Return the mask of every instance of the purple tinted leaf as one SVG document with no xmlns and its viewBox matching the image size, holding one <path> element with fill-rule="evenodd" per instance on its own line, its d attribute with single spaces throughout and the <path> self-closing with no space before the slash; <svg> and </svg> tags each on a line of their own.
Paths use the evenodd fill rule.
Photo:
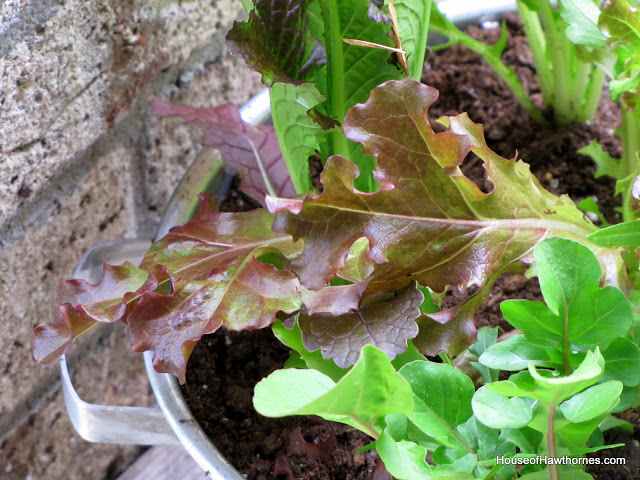
<svg viewBox="0 0 640 480">
<path fill-rule="evenodd" d="M 248 330 L 265 327 L 272 324 L 278 311 L 290 313 L 300 308 L 297 290 L 300 284 L 294 275 L 286 271 L 280 271 L 271 265 L 261 263 L 252 256 L 233 269 L 226 272 L 227 278 L 216 281 L 192 281 L 180 280 L 176 282 L 173 293 L 169 295 L 160 295 L 154 292 L 144 294 L 128 318 L 129 332 L 133 349 L 137 351 L 153 350 L 154 354 L 153 362 L 156 371 L 174 374 L 184 384 L 187 361 L 194 347 L 204 334 L 212 333 L 222 326 L 232 330 Z"/>
<path fill-rule="evenodd" d="M 312 69 L 326 61 L 322 45 L 308 38 L 307 34 L 305 9 L 310 2 L 306 0 L 257 0 L 247 22 L 242 23 L 236 22 L 227 36 L 227 42 L 232 52 L 242 57 L 248 66 L 262 74 L 263 83 L 270 85 L 276 82 L 300 84 Z"/>
<path fill-rule="evenodd" d="M 474 343 L 477 336 L 477 331 L 474 321 L 474 316 L 478 307 L 487 300 L 487 296 L 481 292 L 475 295 L 465 302 L 454 307 L 434 313 L 422 316 L 416 320 L 420 331 L 418 335 L 413 341 L 415 347 L 424 355 L 435 356 L 441 353 L 445 353 L 451 357 L 458 355 L 470 345 Z M 489 284 L 483 291 L 487 292 L 491 289 Z"/>
<path fill-rule="evenodd" d="M 243 122 L 235 105 L 227 104 L 211 108 L 199 108 L 182 105 L 173 105 L 155 97 L 151 101 L 152 108 L 160 118 L 179 117 L 187 123 L 199 126 L 204 132 L 202 145 L 220 150 L 223 160 L 237 169 L 242 180 L 242 187 L 245 192 L 263 203 L 266 195 L 270 193 L 282 197 L 292 196 L 296 193 L 284 162 L 273 127 L 264 125 L 254 127 Z"/>
<path fill-rule="evenodd" d="M 150 268 L 158 263 L 164 265 L 175 278 L 183 278 L 191 280 L 224 279 L 230 270 L 237 268 L 250 256 L 268 253 L 271 249 L 287 257 L 295 256 L 302 246 L 293 243 L 290 236 L 275 233 L 270 229 L 274 216 L 264 209 L 257 209 L 247 212 L 233 213 L 217 211 L 215 197 L 207 194 L 200 194 L 200 209 L 193 219 L 184 226 L 174 228 L 164 237 L 150 248 L 141 264 L 141 268 Z"/>
<path fill-rule="evenodd" d="M 346 368 L 357 361 L 362 347 L 369 344 L 374 345 L 388 354 L 391 359 L 406 350 L 407 340 L 414 337 L 419 333 L 415 320 L 420 314 L 419 307 L 424 298 L 414 282 L 396 292 L 375 294 L 365 298 L 358 311 L 336 316 L 322 314 L 310 315 L 301 314 L 298 320 L 302 333 L 303 343 L 309 351 L 320 349 L 324 358 L 332 358 L 339 367 Z"/>
<path fill-rule="evenodd" d="M 60 311 L 51 325 L 43 324 L 38 325 L 33 329 L 34 341 L 34 356 L 35 360 L 42 364 L 49 365 L 53 364 L 59 360 L 69 347 L 76 335 L 75 331 L 81 333 L 91 327 L 96 322 L 87 322 L 82 319 L 72 307 L 67 305 L 60 307 Z"/>
<path fill-rule="evenodd" d="M 360 300 L 367 286 L 365 282 L 355 284 L 342 286 L 332 286 L 323 288 L 317 291 L 302 289 L 301 296 L 304 307 L 304 312 L 308 315 L 321 314 L 340 315 L 357 311 L 359 307 Z"/>
<path fill-rule="evenodd" d="M 159 371 L 174 373 L 183 382 L 187 360 L 194 346 L 202 335 L 213 332 L 222 326 L 232 330 L 246 330 L 265 327 L 271 324 L 279 310 L 291 314 L 301 307 L 298 278 L 292 273 L 260 262 L 255 257 L 272 252 L 284 257 L 294 256 L 301 248 L 294 244 L 290 236 L 272 233 L 273 215 L 263 209 L 237 213 L 215 211 L 216 201 L 211 195 L 202 194 L 200 208 L 195 217 L 186 225 L 174 228 L 162 239 L 151 247 L 140 267 L 149 268 L 162 263 L 176 281 L 173 293 L 166 295 L 150 292 L 142 297 L 128 319 L 132 344 L 136 351 L 154 350 L 154 364 Z"/>
<path fill-rule="evenodd" d="M 321 288 L 343 268 L 349 251 L 356 240 L 366 236 L 370 245 L 369 257 L 377 264 L 367 291 L 387 291 L 399 288 L 413 280 L 441 293 L 449 284 L 463 291 L 471 285 L 483 285 L 498 272 L 527 255 L 540 240 L 551 233 L 582 238 L 595 229 L 567 197 L 558 198 L 544 190 L 523 162 L 504 159 L 489 150 L 482 135 L 482 127 L 470 121 L 466 115 L 449 118 L 449 131 L 435 134 L 427 120 L 428 108 L 437 96 L 437 91 L 410 79 L 388 82 L 374 89 L 368 101 L 351 109 L 344 121 L 347 137 L 364 144 L 364 152 L 379 159 L 374 176 L 382 185 L 382 190 L 372 194 L 361 193 L 352 187 L 358 171 L 350 161 L 336 156 L 329 159 L 322 175 L 325 191 L 318 196 L 309 195 L 302 201 L 279 202 L 269 198 L 268 205 L 273 212 L 278 211 L 274 229 L 305 241 L 305 250 L 290 264 L 305 286 L 312 289 Z M 487 177 L 494 185 L 493 191 L 485 194 L 469 179 L 462 174 L 459 166 L 470 149 L 484 161 Z"/>
</svg>

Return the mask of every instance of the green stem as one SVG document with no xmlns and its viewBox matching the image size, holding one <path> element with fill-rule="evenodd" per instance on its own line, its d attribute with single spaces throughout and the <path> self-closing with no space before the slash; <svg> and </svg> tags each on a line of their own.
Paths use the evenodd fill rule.
<svg viewBox="0 0 640 480">
<path fill-rule="evenodd" d="M 328 50 L 327 55 L 328 60 L 327 69 L 327 80 L 329 84 L 331 116 L 342 122 L 346 113 L 345 106 L 346 100 L 345 96 L 344 73 L 344 43 L 342 39 L 341 24 L 338 8 L 337 0 L 324 0 L 322 4 L 325 15 L 325 20 L 326 38 Z M 332 149 L 331 153 L 344 156 L 349 157 L 349 151 L 347 139 L 342 132 L 334 130 L 330 135 L 330 140 Z"/>
<path fill-rule="evenodd" d="M 456 439 L 464 446 L 467 451 L 473 455 L 477 454 L 476 453 L 462 438 L 456 430 L 450 429 L 451 432 Z"/>
<path fill-rule="evenodd" d="M 329 116 L 342 123 L 348 110 L 347 103 L 347 94 L 345 86 L 345 49 L 349 47 L 343 40 L 344 32 L 339 9 L 340 0 L 320 0 L 324 19 L 325 33 L 325 47 L 327 51 L 327 89 L 329 93 Z M 328 136 L 330 155 L 340 155 L 353 160 L 351 153 L 350 143 L 341 129 L 333 129 Z M 360 175 L 354 184 L 358 189 L 370 192 L 374 191 L 374 181 L 373 176 L 364 171 L 360 165 Z"/>
<path fill-rule="evenodd" d="M 547 434 L 547 443 L 548 453 L 549 457 L 556 458 L 557 456 L 555 437 L 554 424 L 554 419 L 556 404 L 556 400 L 557 392 L 554 396 L 553 400 L 549 407 L 549 412 Z M 549 467 L 549 476 L 550 480 L 559 480 L 559 471 L 557 463 L 553 462 Z"/>
<path fill-rule="evenodd" d="M 548 105 L 553 103 L 554 81 L 551 62 L 544 33 L 537 13 L 529 9 L 522 1 L 518 1 L 517 6 L 519 14 L 528 43 L 531 50 L 545 104 Z"/>
<path fill-rule="evenodd" d="M 564 321 L 563 344 L 563 352 L 564 372 L 565 376 L 569 376 L 571 373 L 571 368 L 569 358 L 569 322 L 568 307 L 565 303 L 564 310 Z"/>
<path fill-rule="evenodd" d="M 554 79 L 554 89 L 552 103 L 556 120 L 560 125 L 566 125 L 575 122 L 575 112 L 572 107 L 572 93 L 574 86 L 574 78 L 572 74 L 572 63 L 571 46 L 562 29 L 567 27 L 563 21 L 559 18 L 548 0 L 539 0 L 538 3 L 547 38 L 547 46 L 552 66 L 552 71 Z"/>
<path fill-rule="evenodd" d="M 350 418 L 352 421 L 360 426 L 359 429 L 376 440 L 378 440 L 380 435 L 372 426 L 367 424 L 363 422 L 357 417 L 355 415 L 347 414 L 346 417 Z"/>
<path fill-rule="evenodd" d="M 445 353 L 440 353 L 439 356 L 443 362 L 444 363 L 452 367 L 454 366 L 452 361 L 450 357 Z"/>
<path fill-rule="evenodd" d="M 585 95 L 586 100 L 584 103 L 584 112 L 583 116 L 585 121 L 593 119 L 601 100 L 605 78 L 604 71 L 599 68 L 594 66 L 591 70 L 590 79 Z"/>
<path fill-rule="evenodd" d="M 571 97 L 571 101 L 574 102 L 572 110 L 575 112 L 574 115 L 576 119 L 579 123 L 583 123 L 591 119 L 585 116 L 585 110 L 587 106 L 587 91 L 591 84 L 591 75 L 593 71 L 593 65 L 580 61 L 575 55 L 575 48 L 572 44 L 571 49 L 571 54 L 574 60 L 575 73 L 573 77 L 574 79 L 574 83 Z"/>
<path fill-rule="evenodd" d="M 410 52 L 412 56 L 409 67 L 410 73 L 415 80 L 420 81 L 422 76 L 426 52 L 427 39 L 429 31 L 429 25 L 432 6 L 432 0 L 426 0 L 424 7 L 426 10 L 426 14 L 424 20 L 424 26 L 420 28 L 417 34 L 415 52 Z"/>
<path fill-rule="evenodd" d="M 448 423 L 441 418 L 439 418 L 440 422 L 444 425 L 446 429 L 448 429 L 451 434 L 456 438 L 467 451 L 473 455 L 477 454 L 476 453 L 464 440 L 456 430 L 451 427 Z"/>
<path fill-rule="evenodd" d="M 565 376 L 569 376 L 571 373 L 571 369 L 569 357 L 569 349 L 568 332 L 565 331 L 563 349 L 563 358 L 564 370 Z M 568 324 L 568 319 L 566 319 L 564 324 Z"/>
<path fill-rule="evenodd" d="M 623 154 L 622 158 L 623 166 L 623 173 L 622 178 L 628 178 L 632 175 L 637 175 L 640 169 L 637 155 L 640 150 L 640 126 L 638 120 L 638 113 L 636 109 L 630 110 L 626 108 L 622 104 L 622 124 L 619 132 L 623 142 Z M 630 221 L 636 219 L 636 215 L 632 206 L 634 199 L 632 195 L 633 181 L 630 179 L 623 192 L 622 207 L 623 221 Z"/>
</svg>

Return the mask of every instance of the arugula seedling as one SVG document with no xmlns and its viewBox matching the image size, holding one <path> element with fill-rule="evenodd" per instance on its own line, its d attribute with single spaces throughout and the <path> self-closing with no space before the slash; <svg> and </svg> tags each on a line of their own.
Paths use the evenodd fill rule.
<svg viewBox="0 0 640 480">
<path fill-rule="evenodd" d="M 495 455 L 515 455 L 515 444 L 506 438 L 498 439 L 498 432 L 480 425 L 472 415 L 471 400 L 474 393 L 473 382 L 465 375 L 448 365 L 429 362 L 424 359 L 413 360 L 403 365 L 392 364 L 387 355 L 372 346 L 365 346 L 356 365 L 336 383 L 318 370 L 294 368 L 276 371 L 259 383 L 255 389 L 254 406 L 263 415 L 274 417 L 293 415 L 318 415 L 326 419 L 350 425 L 370 435 L 375 441 L 365 449 L 376 448 L 390 473 L 399 480 L 429 479 L 454 474 L 453 478 L 464 480 L 484 477 L 489 472 L 506 480 L 513 475 L 514 467 L 487 468 L 486 463 L 495 463 Z M 435 465 L 426 462 L 427 453 L 432 454 Z M 478 477 L 471 474 L 475 471 L 482 475 Z"/>
<path fill-rule="evenodd" d="M 534 252 L 542 291 L 546 304 L 523 300 L 509 300 L 502 303 L 501 308 L 506 319 L 523 333 L 488 348 L 478 361 L 488 368 L 512 371 L 527 370 L 513 375 L 506 381 L 493 383 L 480 389 L 474 398 L 479 408 L 474 410 L 480 421 L 491 427 L 498 427 L 491 413 L 491 406 L 506 402 L 498 396 L 531 398 L 537 402 L 531 405 L 532 417 L 526 424 L 546 435 L 548 455 L 557 456 L 562 449 L 565 454 L 581 454 L 601 447 L 586 448 L 586 444 L 593 432 L 611 413 L 629 408 L 638 394 L 640 382 L 640 349 L 630 336 L 633 319 L 630 305 L 623 292 L 612 286 L 600 288 L 601 268 L 596 256 L 586 247 L 566 239 L 552 238 L 539 243 Z M 550 478 L 558 478 L 557 466 L 550 466 Z"/>
<path fill-rule="evenodd" d="M 254 403 L 259 413 L 274 417 L 312 414 L 351 425 L 370 435 L 374 440 L 367 448 L 376 448 L 390 473 L 400 480 L 419 480 L 449 475 L 459 479 L 512 478 L 517 474 L 514 465 L 497 463 L 497 457 L 577 456 L 618 445 L 603 445 L 601 431 L 614 427 L 629 428 L 628 424 L 616 420 L 611 414 L 631 407 L 640 392 L 640 348 L 632 340 L 630 329 L 633 323 L 631 308 L 623 293 L 615 287 L 600 287 L 601 269 L 596 257 L 586 246 L 558 237 L 544 240 L 535 248 L 535 260 L 545 303 L 509 299 L 501 304 L 505 317 L 524 332 L 496 344 L 497 330 L 482 329 L 478 342 L 468 349 L 480 356 L 477 366 L 485 378 L 485 385 L 476 391 L 470 378 L 449 365 L 430 362 L 415 353 L 393 361 L 373 346 L 365 346 L 356 365 L 333 381 L 326 375 L 335 373 L 335 365 L 325 360 L 318 362 L 300 341 L 300 332 L 296 325 L 289 331 L 279 324 L 276 330 L 298 341 L 289 343 L 308 361 L 274 373 L 259 383 L 255 390 Z M 524 478 L 591 478 L 579 469 L 538 462 L 524 467 L 519 473 Z M 516 372 L 507 381 L 497 381 L 500 370 Z"/>
</svg>

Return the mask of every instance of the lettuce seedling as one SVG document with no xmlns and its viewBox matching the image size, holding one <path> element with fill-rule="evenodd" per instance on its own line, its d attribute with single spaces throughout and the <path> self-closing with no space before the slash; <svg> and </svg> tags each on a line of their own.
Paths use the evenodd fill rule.
<svg viewBox="0 0 640 480">
<path fill-rule="evenodd" d="M 597 8 L 593 0 L 559 0 L 557 8 L 548 0 L 517 0 L 517 7 L 532 54 L 544 101 L 544 105 L 553 112 L 554 123 L 561 125 L 583 123 L 592 119 L 596 111 L 602 95 L 604 75 L 590 60 L 583 60 L 572 40 L 572 32 L 567 29 L 566 17 L 568 8 L 583 10 L 585 15 Z M 503 63 L 500 57 L 506 45 L 507 37 L 505 24 L 502 25 L 502 35 L 495 45 L 489 46 L 467 35 L 461 31 L 441 14 L 434 3 L 431 19 L 431 29 L 446 36 L 449 42 L 437 48 L 442 48 L 455 44 L 461 44 L 481 55 L 493 68 L 506 84 L 520 103 L 536 122 L 543 124 L 547 123 L 541 112 L 532 102 L 523 88 L 514 70 Z"/>
</svg>

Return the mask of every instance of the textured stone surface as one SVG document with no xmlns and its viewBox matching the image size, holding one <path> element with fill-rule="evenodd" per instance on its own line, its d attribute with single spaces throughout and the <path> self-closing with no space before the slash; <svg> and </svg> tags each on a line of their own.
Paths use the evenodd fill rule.
<svg viewBox="0 0 640 480">
<path fill-rule="evenodd" d="M 84 252 L 99 241 L 151 235 L 178 180 L 200 150 L 198 128 L 155 118 L 147 105 L 150 93 L 177 103 L 210 106 L 230 101 L 242 103 L 260 88 L 258 78 L 223 48 L 224 34 L 241 7 L 237 0 L 95 0 L 12 0 L 0 4 L 0 317 L 4 325 L 0 340 L 0 479 L 109 479 L 139 452 L 139 448 L 87 444 L 76 435 L 68 421 L 57 385 L 58 369 L 38 366 L 32 358 L 32 327 L 52 318 L 56 286 L 60 278 L 68 278 Z M 100 403 L 148 405 L 152 400 L 139 354 L 131 353 L 121 327 L 107 326 L 84 335 L 72 349 L 71 358 L 83 360 L 74 381 L 84 399 Z"/>
<path fill-rule="evenodd" d="M 7 437 L 0 442 L 0 478 L 11 480 L 37 479 L 42 480 L 103 480 L 112 478 L 125 468 L 141 451 L 140 447 L 87 443 L 76 434 L 66 412 L 60 388 L 57 384 L 39 403 L 38 408 Z M 141 355 L 130 351 L 123 326 L 114 326 L 106 336 L 98 341 L 93 338 L 91 351 L 82 361 L 70 367 L 75 385 L 81 398 L 89 402 L 116 405 L 154 406 L 154 400 L 146 378 Z"/>
<path fill-rule="evenodd" d="M 35 363 L 32 357 L 32 328 L 41 322 L 50 321 L 53 315 L 52 303 L 59 278 L 68 277 L 82 255 L 90 246 L 101 241 L 134 235 L 135 225 L 133 217 L 132 194 L 129 173 L 130 156 L 124 147 L 115 147 L 112 151 L 104 152 L 91 171 L 79 179 L 77 189 L 68 196 L 66 200 L 54 208 L 54 214 L 47 223 L 37 230 L 31 231 L 0 258 L 0 317 L 5 327 L 0 338 L 0 367 L 3 373 L 0 377 L 0 418 L 6 417 L 7 413 L 17 406 L 24 404 L 34 388 L 48 376 L 50 370 Z"/>
<path fill-rule="evenodd" d="M 7 180 L 0 183 L 0 224 L 16 212 L 22 200 L 37 193 L 49 181 L 76 159 L 76 153 L 85 149 L 125 115 L 141 89 L 150 83 L 163 70 L 186 62 L 194 50 L 202 49 L 205 57 L 213 52 L 218 54 L 222 45 L 224 32 L 241 9 L 240 2 L 199 0 L 184 2 L 164 0 L 103 1 L 61 0 L 16 1 L 2 7 L 2 23 L 0 27 L 0 152 L 4 158 L 0 165 L 0 177 Z"/>
</svg>

